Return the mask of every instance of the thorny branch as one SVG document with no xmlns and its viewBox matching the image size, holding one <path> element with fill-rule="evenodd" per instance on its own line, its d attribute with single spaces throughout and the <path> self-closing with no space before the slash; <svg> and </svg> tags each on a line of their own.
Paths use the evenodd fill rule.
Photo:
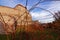
<svg viewBox="0 0 60 40">
<path fill-rule="evenodd" d="M 28 1 L 29 0 L 26 0 L 26 6 L 25 6 L 27 9 Z"/>
<path fill-rule="evenodd" d="M 3 24 L 4 24 L 3 28 L 5 31 L 7 38 L 7 40 L 9 40 L 9 39 L 6 28 L 5 29 L 6 25 L 6 24 L 3 17 L 1 13 L 0 14 L 1 18 L 2 17 Z"/>
<path fill-rule="evenodd" d="M 42 3 L 44 1 L 39 0 L 39 2 L 38 2 L 32 6 L 29 10 L 30 11 L 35 8 L 38 4 Z"/>
<path fill-rule="evenodd" d="M 16 34 L 14 33 L 16 33 L 17 21 L 15 17 L 8 15 L 10 17 L 14 19 L 14 25 L 13 23 L 14 27 L 12 27 L 16 29 L 13 30 L 12 36 L 12 40 L 15 40 Z"/>
<path fill-rule="evenodd" d="M 31 11 L 36 8 L 38 8 L 46 11 L 47 12 L 51 13 L 56 20 L 57 20 L 56 16 L 50 11 L 40 7 L 36 7 L 30 10 Z"/>
</svg>

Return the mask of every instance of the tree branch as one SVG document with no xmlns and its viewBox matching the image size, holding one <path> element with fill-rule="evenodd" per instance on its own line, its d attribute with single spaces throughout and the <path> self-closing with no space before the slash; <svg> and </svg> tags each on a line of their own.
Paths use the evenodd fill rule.
<svg viewBox="0 0 60 40">
<path fill-rule="evenodd" d="M 30 11 L 35 8 L 38 4 L 42 3 L 44 1 L 39 0 L 39 2 L 38 2 L 32 6 L 29 10 Z"/>
</svg>

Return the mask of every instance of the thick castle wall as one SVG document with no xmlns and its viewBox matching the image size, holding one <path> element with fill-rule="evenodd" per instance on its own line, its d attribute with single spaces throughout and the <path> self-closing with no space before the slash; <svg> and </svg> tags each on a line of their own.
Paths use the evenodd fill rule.
<svg viewBox="0 0 60 40">
<path fill-rule="evenodd" d="M 3 22 L 2 17 L 3 17 L 3 18 L 6 24 L 8 24 L 9 26 L 6 26 L 7 29 L 8 31 L 8 33 L 10 31 L 11 32 L 12 31 L 12 28 L 15 28 L 14 26 L 12 26 L 14 24 L 14 20 L 17 20 L 17 25 L 27 25 L 28 22 L 28 25 L 31 24 L 32 21 L 31 15 L 29 13 L 26 8 L 23 6 L 22 5 L 17 5 L 15 8 L 5 7 L 5 6 L 0 6 L 0 21 Z M 0 27 L 3 27 L 3 26 L 0 26 Z M 1 16 L 2 15 L 2 17 Z M 21 16 L 22 15 L 22 16 Z M 18 19 L 18 20 L 17 19 Z M 24 24 L 25 23 L 25 24 Z M 11 26 L 12 26 L 12 27 Z M 18 27 L 18 26 L 17 27 Z M 2 31 L 3 31 L 3 30 Z"/>
</svg>

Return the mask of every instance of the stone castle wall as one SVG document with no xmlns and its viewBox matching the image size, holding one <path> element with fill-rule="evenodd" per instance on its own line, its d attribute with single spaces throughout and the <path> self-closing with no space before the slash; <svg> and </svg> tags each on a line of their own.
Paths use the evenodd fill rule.
<svg viewBox="0 0 60 40">
<path fill-rule="evenodd" d="M 0 6 L 0 22 L 4 22 L 3 21 L 4 18 L 5 23 L 10 26 L 7 26 L 6 27 L 8 31 L 9 33 L 9 31 L 12 32 L 12 28 L 13 28 L 15 27 L 11 25 L 13 25 L 15 20 L 17 20 L 17 25 L 27 25 L 28 22 L 28 25 L 31 24 L 32 18 L 31 16 L 25 7 L 19 4 L 14 8 L 7 7 L 3 6 Z M 0 29 L 2 27 L 3 29 L 3 26 L 0 25 Z M 1 18 L 3 17 L 3 19 Z M 2 29 L 1 31 L 3 31 Z M 1 16 L 2 14 L 2 17 Z"/>
</svg>

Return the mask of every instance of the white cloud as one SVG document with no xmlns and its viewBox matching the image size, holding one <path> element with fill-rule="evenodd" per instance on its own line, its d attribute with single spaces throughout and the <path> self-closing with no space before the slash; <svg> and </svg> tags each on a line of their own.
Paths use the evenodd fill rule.
<svg viewBox="0 0 60 40">
<path fill-rule="evenodd" d="M 51 15 L 51 17 L 53 17 L 49 12 L 43 11 L 39 11 L 41 12 L 31 12 L 32 18 L 36 18 L 33 20 L 38 20 L 43 23 L 51 22 L 54 21 L 54 18 L 47 19 L 43 19 L 45 16 L 45 18 L 49 18 L 50 17 L 45 15 Z M 58 11 L 59 9 L 60 11 L 60 1 L 53 1 L 47 6 L 50 7 L 46 9 L 50 11 L 53 13 Z M 44 20 L 41 20 L 42 19 Z"/>
<path fill-rule="evenodd" d="M 48 10 L 52 11 L 53 12 L 58 12 L 56 11 L 60 10 L 60 1 L 52 1 L 50 5 L 49 6 Z"/>
<path fill-rule="evenodd" d="M 39 12 L 33 12 L 29 13 L 33 16 L 32 17 L 42 18 L 41 17 L 43 18 L 47 16 L 45 15 L 51 15 L 52 16 L 50 13 L 43 11 Z"/>
<path fill-rule="evenodd" d="M 43 11 L 45 12 L 42 11 L 40 12 L 34 12 L 36 13 L 32 12 L 30 13 L 32 16 L 33 21 L 34 20 L 38 20 L 42 23 L 45 23 L 53 21 L 53 17 L 50 13 Z M 52 17 L 51 18 L 51 19 L 48 18 Z"/>
<path fill-rule="evenodd" d="M 39 20 L 39 22 L 44 23 L 46 23 L 54 21 L 54 19 L 52 18 L 44 20 Z"/>
</svg>

